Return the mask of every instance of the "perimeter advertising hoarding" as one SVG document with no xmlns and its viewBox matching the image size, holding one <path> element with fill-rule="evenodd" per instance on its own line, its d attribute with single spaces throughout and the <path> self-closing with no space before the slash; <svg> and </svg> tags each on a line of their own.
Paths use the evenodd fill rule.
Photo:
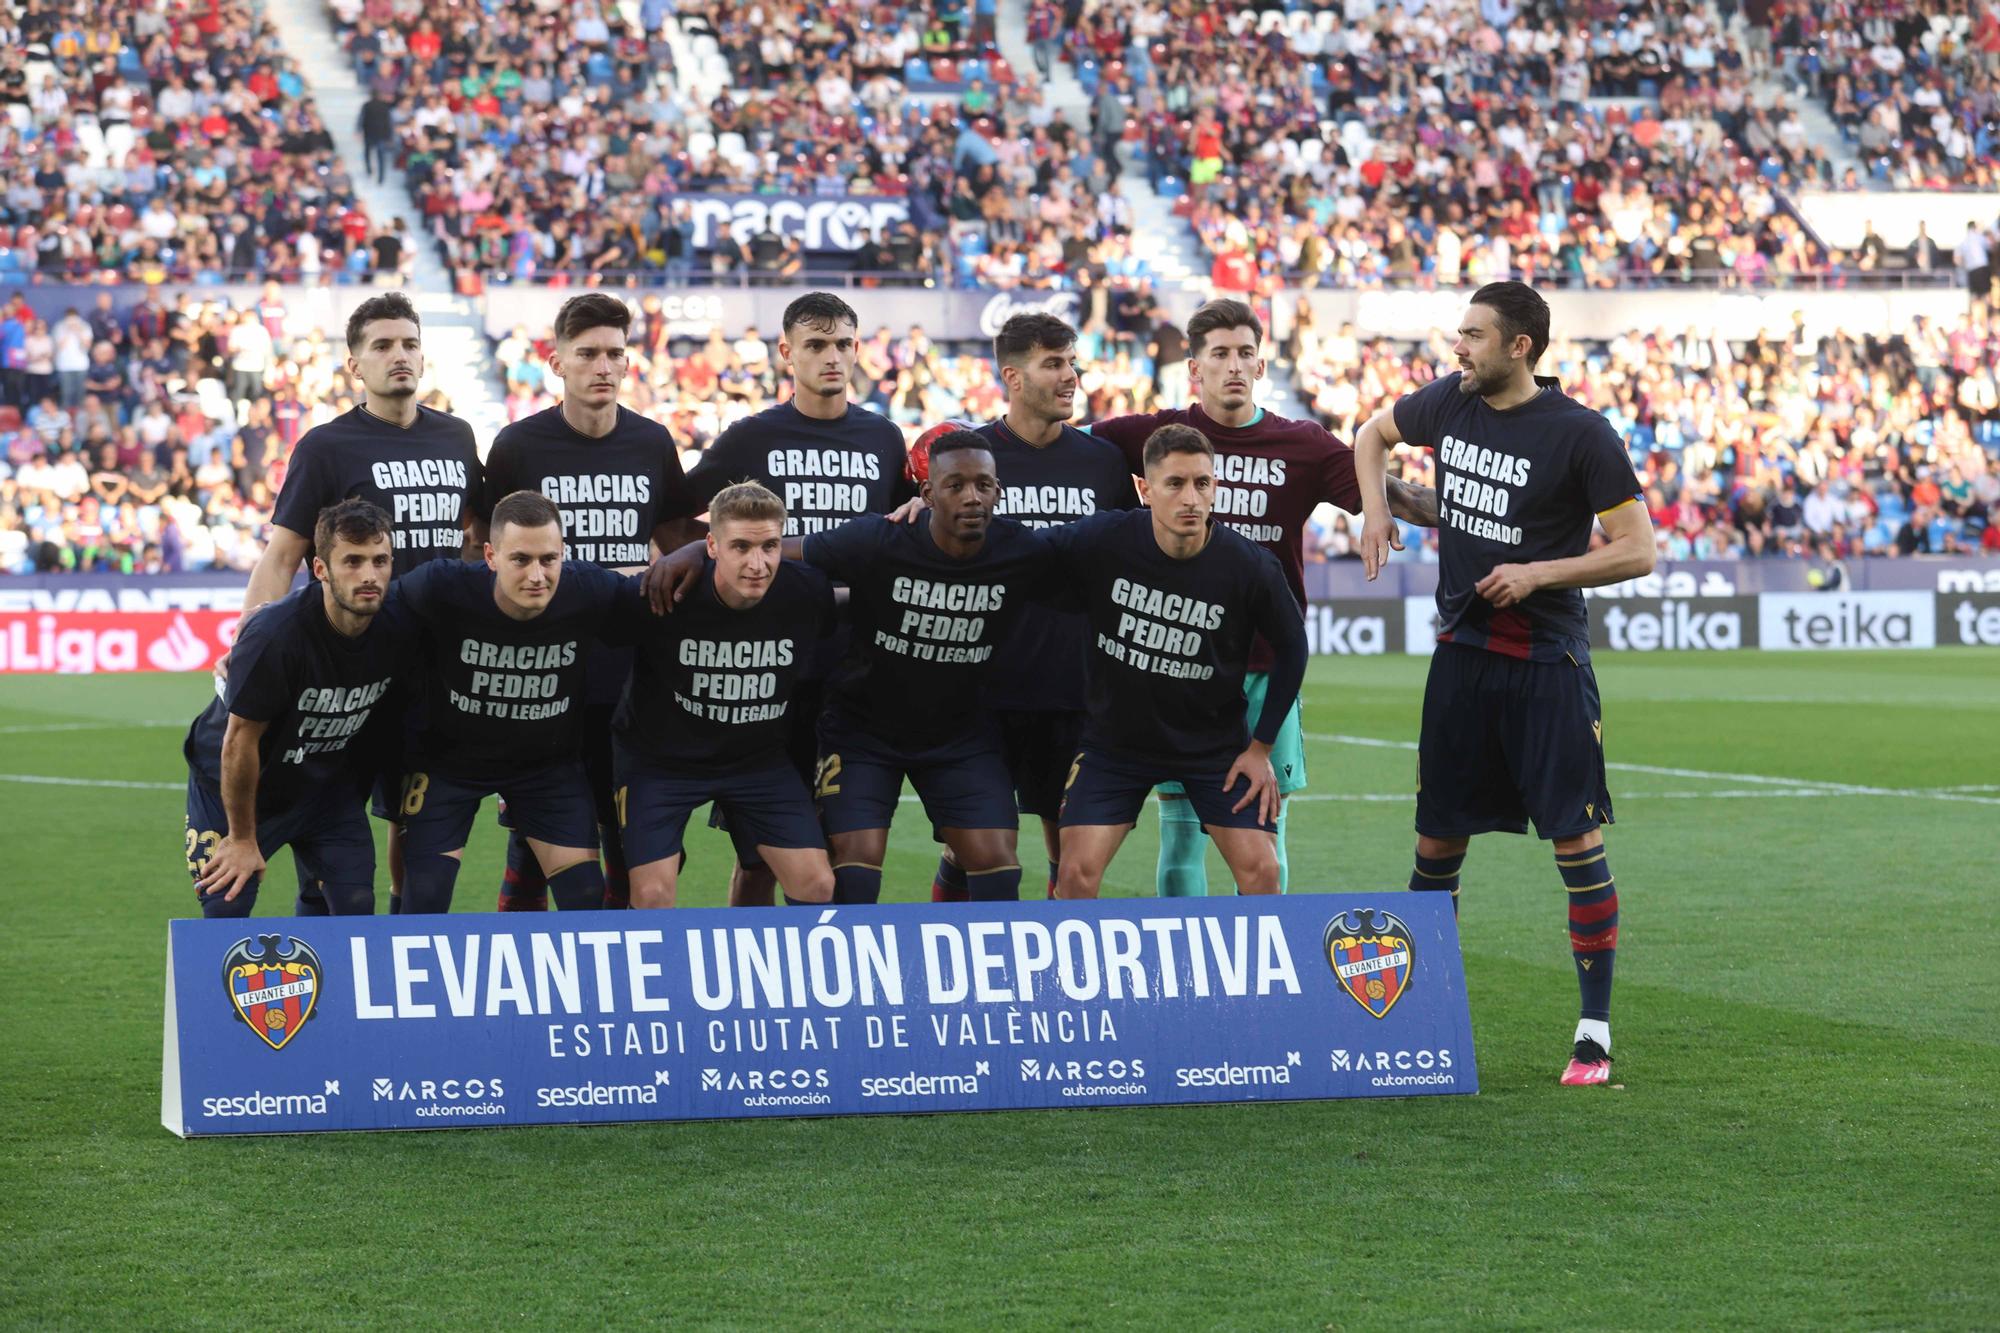
<svg viewBox="0 0 2000 1333">
<path fill-rule="evenodd" d="M 1937 595 L 1924 592 L 1857 592 L 1845 593 L 1768 594 L 1758 598 L 1758 646 L 1766 650 L 1803 651 L 1935 648 Z"/>
<path fill-rule="evenodd" d="M 1317 1099 L 1476 1093 L 1477 1079 L 1455 922 L 1445 895 L 1379 893 L 1164 900 L 568 914 L 186 920 L 169 923 L 162 1122 L 180 1136 Z"/>
<path fill-rule="evenodd" d="M 62 575 L 0 578 L 0 674 L 183 671 L 207 669 L 232 646 L 245 590 L 241 574 L 218 575 Z"/>
<path fill-rule="evenodd" d="M 1943 645 L 2000 647 L 2000 594 L 1942 595 L 1938 597 L 1935 626 L 1938 644 Z"/>
</svg>

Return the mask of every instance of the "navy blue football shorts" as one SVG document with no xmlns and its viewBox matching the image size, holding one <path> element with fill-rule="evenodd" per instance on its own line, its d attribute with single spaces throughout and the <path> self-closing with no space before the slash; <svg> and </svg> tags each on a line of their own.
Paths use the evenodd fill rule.
<svg viewBox="0 0 2000 1333">
<path fill-rule="evenodd" d="M 318 888 L 332 914 L 371 914 L 374 910 L 375 845 L 358 798 L 335 801 L 317 800 L 276 817 L 258 818 L 258 849 L 267 860 L 282 847 L 291 847 L 301 888 Z M 207 859 L 227 833 L 227 818 L 220 794 L 191 772 L 187 784 L 185 818 L 186 861 L 192 879 L 206 871 Z M 197 895 L 205 917 L 243 917 L 252 914 L 261 875 L 246 885 L 233 901 L 224 901 L 221 894 Z"/>
<path fill-rule="evenodd" d="M 613 796 L 615 784 L 611 737 L 611 723 L 616 707 L 588 705 L 581 714 L 581 753 L 598 822 L 601 826 L 618 827 L 618 818 Z M 511 829 L 515 827 L 506 802 L 503 798 L 498 804 L 496 820 L 500 827 Z"/>
<path fill-rule="evenodd" d="M 623 745 L 613 748 L 617 782 L 614 798 L 622 815 L 621 829 L 629 865 L 642 865 L 670 858 L 684 851 L 684 831 L 693 811 L 711 802 L 726 815 L 726 826 L 740 857 L 760 846 L 782 849 L 823 848 L 825 839 L 806 783 L 782 754 L 774 754 L 769 764 L 731 774 L 703 775 L 678 772 L 638 755 Z"/>
<path fill-rule="evenodd" d="M 1431 662 L 1423 703 L 1415 827 L 1425 837 L 1456 839 L 1488 832 L 1525 833 L 1530 819 L 1543 840 L 1573 838 L 1614 821 L 1602 746 L 1600 697 L 1591 666 L 1568 658 L 1553 662 L 1528 661 L 1465 645 L 1439 642 Z"/>
<path fill-rule="evenodd" d="M 403 778 L 400 808 L 406 858 L 453 851 L 465 846 L 480 804 L 486 797 L 497 794 L 508 803 L 511 825 L 526 837 L 562 847 L 596 848 L 597 820 L 588 777 L 580 760 L 513 775 L 498 781 L 470 781 L 435 773 L 409 772 Z"/>
<path fill-rule="evenodd" d="M 795 681 L 787 708 L 787 736 L 785 755 L 809 793 L 814 785 L 818 756 L 817 721 L 823 706 L 825 684 L 822 679 Z M 739 861 L 744 866 L 761 865 L 753 844 L 746 843 L 732 835 Z M 710 827 L 727 832 L 730 826 L 724 805 L 718 802 L 712 806 L 708 821 Z"/>
<path fill-rule="evenodd" d="M 1087 746 L 1074 756 L 1060 812 L 1061 826 L 1117 826 L 1135 823 L 1154 787 L 1166 781 L 1178 782 L 1203 826 L 1254 829 L 1275 832 L 1275 823 L 1262 821 L 1254 800 L 1239 811 L 1231 808 L 1245 796 L 1249 781 L 1239 774 L 1233 791 L 1225 789 L 1229 768 L 1186 769 Z"/>
<path fill-rule="evenodd" d="M 1019 813 L 1053 820 L 1059 818 L 1070 768 L 1080 750 L 1085 713 L 1066 711 L 1004 711 L 997 714 L 1004 756 L 1011 777 Z"/>
<path fill-rule="evenodd" d="M 845 725 L 836 715 L 826 714 L 820 729 L 820 756 L 814 789 L 822 823 L 828 835 L 891 827 L 906 776 L 915 789 L 933 829 L 1018 828 L 1013 787 L 999 742 L 989 729 L 977 728 L 965 739 L 931 749 L 906 749 L 886 743 L 860 727 Z"/>
</svg>

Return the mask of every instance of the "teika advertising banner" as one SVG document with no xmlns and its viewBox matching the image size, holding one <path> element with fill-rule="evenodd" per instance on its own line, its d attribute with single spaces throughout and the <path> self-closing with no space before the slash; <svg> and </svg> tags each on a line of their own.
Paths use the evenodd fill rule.
<svg viewBox="0 0 2000 1333">
<path fill-rule="evenodd" d="M 190 920 L 170 923 L 163 1072 L 162 1123 L 181 1136 L 1296 1100 L 1475 1093 L 1478 1089 L 1461 958 L 1448 896 L 1395 892 L 1246 898 L 649 912 Z"/>
</svg>

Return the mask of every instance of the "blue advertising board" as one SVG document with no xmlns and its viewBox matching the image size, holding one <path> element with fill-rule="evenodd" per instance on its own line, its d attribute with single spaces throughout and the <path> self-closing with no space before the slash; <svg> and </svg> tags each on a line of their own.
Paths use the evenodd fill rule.
<svg viewBox="0 0 2000 1333">
<path fill-rule="evenodd" d="M 1317 1099 L 1477 1092 L 1462 964 L 1448 895 L 1385 894 L 744 910 L 172 921 L 169 930 L 162 1122 L 180 1136 Z"/>
</svg>

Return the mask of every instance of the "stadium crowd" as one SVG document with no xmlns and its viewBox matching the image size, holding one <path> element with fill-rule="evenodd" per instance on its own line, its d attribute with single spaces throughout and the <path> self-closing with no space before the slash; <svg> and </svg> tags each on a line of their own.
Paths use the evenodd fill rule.
<svg viewBox="0 0 2000 1333">
<path fill-rule="evenodd" d="M 249 571 L 262 550 L 265 532 L 292 447 L 304 431 L 349 409 L 360 397 L 344 368 L 344 350 L 322 330 L 339 327 L 330 310 L 286 296 L 270 283 L 259 302 L 238 306 L 183 294 L 170 304 L 154 293 L 121 316 L 108 292 L 59 316 L 51 328 L 16 295 L 0 308 L 0 349 L 18 345 L 27 350 L 26 369 L 5 371 L 0 409 L 0 573 Z"/>
<path fill-rule="evenodd" d="M 2000 324 L 1982 305 L 1949 327 L 1923 320 L 1891 336 L 1840 332 L 1815 340 L 1798 328 L 1736 344 L 1694 329 L 1631 331 L 1599 345 L 1556 337 L 1539 369 L 1560 379 L 1568 393 L 1604 414 L 1624 437 L 1646 491 L 1662 559 L 2000 553 Z M 1326 330 L 1307 322 L 1293 330 L 1286 347 L 1302 395 L 1328 428 L 1347 439 L 1372 413 L 1452 367 L 1451 340 L 1441 333 L 1419 347 L 1363 337 L 1349 324 Z M 1332 559 L 1351 555 L 1358 525 L 1329 514 L 1321 526 L 1322 552 Z M 1407 481 L 1432 483 L 1432 454 L 1399 446 L 1393 464 Z"/>
<path fill-rule="evenodd" d="M 2000 322 L 1978 311 L 1951 327 L 1922 323 L 1894 338 L 1788 334 L 1735 345 L 1692 330 L 1631 332 L 1603 344 L 1557 337 L 1543 367 L 1622 431 L 1645 483 L 1664 558 L 2000 552 L 2000 349 Z M 107 293 L 48 328 L 18 301 L 0 309 L 0 349 L 22 340 L 35 368 L 6 374 L 0 416 L 0 572 L 246 570 L 255 562 L 291 447 L 305 430 L 358 402 L 324 318 L 271 290 L 254 306 L 154 297 L 119 318 Z M 784 397 L 774 330 L 710 328 L 706 337 L 683 337 L 646 296 L 634 327 L 625 402 L 672 431 L 690 468 L 727 425 Z M 879 327 L 863 339 L 851 394 L 914 436 L 938 420 L 987 420 L 1005 410 L 983 343 L 940 344 L 920 328 Z M 1277 354 L 1290 366 L 1301 397 L 1328 428 L 1347 440 L 1371 413 L 1451 365 L 1448 338 L 1418 346 L 1362 337 L 1353 327 L 1317 328 L 1305 305 Z M 1183 341 L 1164 310 L 1136 300 L 1086 310 L 1079 347 L 1082 421 L 1187 402 Z M 497 345 L 512 420 L 556 402 L 546 370 L 550 331 L 515 329 Z M 1314 559 L 1351 556 L 1359 523 L 1326 509 L 1315 524 Z M 1394 465 L 1406 481 L 1432 483 L 1430 454 L 1399 448 Z M 1432 558 L 1422 541 L 1412 540 L 1413 558 Z"/>
<path fill-rule="evenodd" d="M 1989 0 L 1873 3 L 1845 0 L 1809 5 L 1789 1 L 1772 6 L 1773 39 L 1787 71 L 1820 99 L 1866 166 L 1870 182 L 1897 189 L 2000 189 L 2000 8 Z"/>
<path fill-rule="evenodd" d="M 1792 283 L 1811 273 L 1842 280 L 1907 259 L 1901 254 L 1844 255 L 1821 247 L 1778 203 L 1779 192 L 1803 186 L 1864 185 L 1859 172 L 1840 180 L 1800 114 L 1799 100 L 1833 88 L 1825 69 L 1841 68 L 1840 87 L 1866 83 L 1859 105 L 1894 132 L 1857 138 L 1874 183 L 1991 186 L 2000 131 L 1991 46 L 2000 42 L 2000 19 L 1988 5 L 1833 7 L 1880 41 L 1853 56 L 1840 44 L 1823 49 L 1810 7 L 1766 0 L 1744 7 L 1634 0 L 1565 11 L 1494 0 L 1482 4 L 1356 0 L 1320 10 L 1222 7 L 1186 17 L 1131 0 L 1083 0 L 1058 44 L 1096 95 L 1099 138 L 1140 137 L 1156 188 L 1185 193 L 1178 207 L 1208 247 L 1218 289 L 1249 293 L 1280 275 L 1345 285 L 1475 282 L 1511 275 L 1547 286 L 1594 286 L 1625 282 Z M 1772 70 L 1773 40 L 1796 93 L 1774 96 L 1756 77 Z M 1876 69 L 1885 31 L 1909 48 L 1892 77 Z"/>
<path fill-rule="evenodd" d="M 360 77 L 372 91 L 360 125 L 377 178 L 399 163 L 434 244 L 464 291 L 501 279 L 782 281 L 803 272 L 856 271 L 879 281 L 1047 287 L 1127 281 L 1145 270 L 1129 241 L 1131 214 L 1096 146 L 1050 107 L 1035 76 L 1019 78 L 991 47 L 991 0 L 945 0 L 931 8 L 823 9 L 794 0 L 758 6 L 643 4 L 635 17 L 590 3 L 565 11 L 517 0 L 469 11 L 435 0 L 339 0 L 332 8 Z M 907 201 L 908 220 L 817 250 L 768 222 L 704 227 L 684 196 L 708 192 L 744 196 L 897 197 Z M 676 83 L 674 47 L 678 41 L 714 41 L 732 73 L 733 84 L 705 104 Z M 956 96 L 911 97 L 912 81 L 956 87 Z"/>
<path fill-rule="evenodd" d="M 32 274 L 46 280 L 223 281 L 270 277 L 288 281 L 355 280 L 398 269 L 398 233 L 375 225 L 358 203 L 329 133 L 268 17 L 246 0 L 211 0 L 198 6 L 72 0 L 0 9 L 0 283 Z"/>
</svg>

